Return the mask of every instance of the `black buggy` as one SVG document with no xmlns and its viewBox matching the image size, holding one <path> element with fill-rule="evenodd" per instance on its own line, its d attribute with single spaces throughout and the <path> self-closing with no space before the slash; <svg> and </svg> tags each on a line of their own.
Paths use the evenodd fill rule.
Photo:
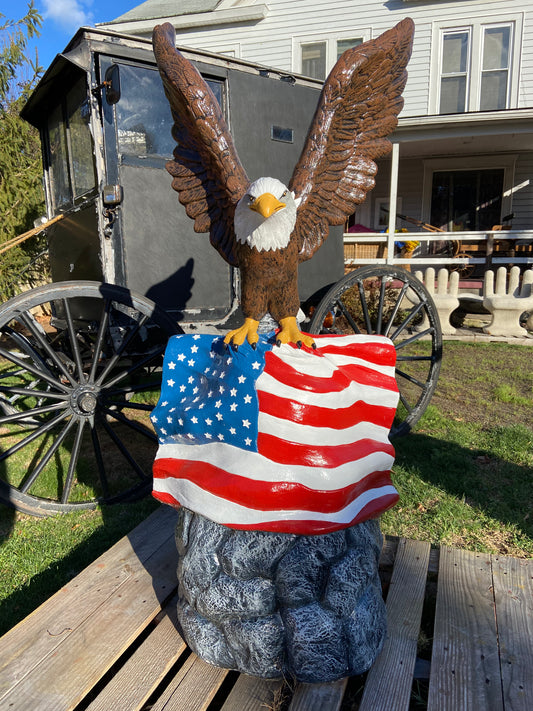
<svg viewBox="0 0 533 711">
<path fill-rule="evenodd" d="M 131 499 L 145 494 L 151 486 L 151 467 L 157 443 L 149 418 L 159 394 L 162 359 L 168 336 L 182 332 L 224 333 L 242 319 L 238 309 L 239 275 L 213 250 L 206 235 L 197 235 L 170 185 L 165 163 L 172 153 L 171 117 L 149 41 L 83 27 L 48 69 L 21 114 L 42 132 L 47 220 L 61 216 L 47 231 L 52 282 L 26 292 L 0 306 L 0 500 L 28 514 L 43 515 Z M 437 382 L 442 344 L 437 312 L 424 286 L 407 271 L 388 265 L 365 266 L 344 275 L 342 229 L 333 227 L 324 247 L 300 268 L 299 287 L 306 319 L 302 329 L 312 332 L 384 334 L 392 339 L 398 352 L 397 375 L 401 396 L 393 434 L 405 434 L 413 427 L 427 406 Z M 182 50 L 210 84 L 225 113 L 240 156 L 251 179 L 270 174 L 286 182 L 298 157 L 321 90 L 320 82 L 218 55 Z"/>
</svg>

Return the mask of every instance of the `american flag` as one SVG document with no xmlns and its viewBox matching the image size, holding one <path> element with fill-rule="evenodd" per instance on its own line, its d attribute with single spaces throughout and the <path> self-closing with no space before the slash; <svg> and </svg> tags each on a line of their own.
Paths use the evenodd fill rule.
<svg viewBox="0 0 533 711">
<path fill-rule="evenodd" d="M 154 465 L 154 497 L 176 507 L 182 505 L 217 522 L 233 528 L 305 534 L 319 534 L 338 530 L 377 516 L 397 502 L 398 495 L 389 477 L 395 454 L 388 437 L 399 396 L 394 374 L 396 353 L 392 341 L 380 336 L 315 336 L 317 350 L 275 344 L 274 334 L 262 335 L 255 351 L 246 343 L 237 350 L 225 346 L 222 338 L 199 334 L 172 336 L 165 354 L 161 397 L 151 417 L 160 441 Z"/>
</svg>

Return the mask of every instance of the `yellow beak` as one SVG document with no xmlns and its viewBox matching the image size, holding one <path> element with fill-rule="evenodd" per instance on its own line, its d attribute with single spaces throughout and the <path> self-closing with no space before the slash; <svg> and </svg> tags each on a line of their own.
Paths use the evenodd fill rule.
<svg viewBox="0 0 533 711">
<path fill-rule="evenodd" d="M 266 219 L 276 212 L 286 207 L 285 203 L 281 202 L 271 193 L 264 193 L 254 200 L 249 206 L 249 208 L 259 213 Z"/>
</svg>

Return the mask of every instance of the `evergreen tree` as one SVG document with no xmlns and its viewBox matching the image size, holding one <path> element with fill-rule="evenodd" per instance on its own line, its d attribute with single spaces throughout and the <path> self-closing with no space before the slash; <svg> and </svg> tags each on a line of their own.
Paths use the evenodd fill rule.
<svg viewBox="0 0 533 711">
<path fill-rule="evenodd" d="M 44 196 L 42 186 L 42 168 L 40 143 L 38 131 L 20 118 L 19 113 L 42 73 L 38 63 L 37 52 L 34 61 L 27 56 L 27 47 L 29 39 L 39 35 L 42 19 L 31 0 L 26 15 L 18 21 L 8 19 L 0 12 L 0 244 L 32 228 L 34 220 L 44 213 Z M 0 254 L 0 300 L 4 300 L 14 294 L 20 281 L 27 281 L 28 273 L 34 259 L 44 249 L 45 239 L 41 237 L 31 239 Z"/>
</svg>

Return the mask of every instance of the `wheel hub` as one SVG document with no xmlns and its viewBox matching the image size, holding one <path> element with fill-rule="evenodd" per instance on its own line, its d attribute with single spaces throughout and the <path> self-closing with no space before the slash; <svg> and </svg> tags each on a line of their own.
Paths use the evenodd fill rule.
<svg viewBox="0 0 533 711">
<path fill-rule="evenodd" d="M 98 390 L 94 386 L 82 385 L 75 388 L 71 395 L 70 402 L 73 411 L 77 414 L 84 417 L 88 417 L 94 414 L 98 404 Z"/>
</svg>

